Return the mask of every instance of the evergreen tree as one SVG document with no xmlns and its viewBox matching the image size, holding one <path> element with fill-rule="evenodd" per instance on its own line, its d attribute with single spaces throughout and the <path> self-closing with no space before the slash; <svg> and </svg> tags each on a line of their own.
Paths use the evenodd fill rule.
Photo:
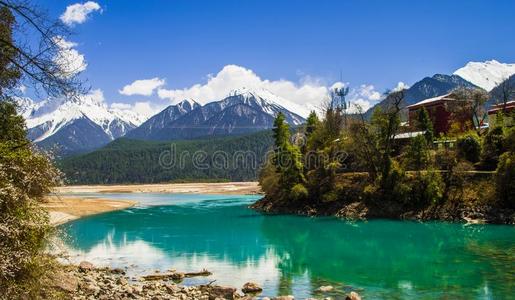
<svg viewBox="0 0 515 300">
<path fill-rule="evenodd" d="M 422 108 L 418 110 L 417 119 L 417 129 L 421 131 L 425 131 L 424 135 L 429 145 L 430 146 L 431 146 L 434 138 L 434 131 L 432 122 L 429 116 L 428 112 L 424 106 L 423 108 Z"/>
<path fill-rule="evenodd" d="M 317 115 L 316 115 L 315 111 L 311 111 L 306 121 L 306 128 L 305 133 L 307 138 L 314 132 L 317 126 L 320 122 Z"/>
<path fill-rule="evenodd" d="M 291 134 L 289 128 L 288 124 L 286 123 L 284 114 L 283 113 L 279 113 L 274 121 L 273 134 L 274 132 L 275 147 L 278 148 L 284 148 L 289 142 Z"/>
<path fill-rule="evenodd" d="M 279 195 L 273 195 L 281 199 L 288 199 L 293 188 L 295 187 L 295 191 L 304 191 L 305 189 L 302 185 L 304 181 L 302 158 L 301 152 L 297 146 L 291 144 L 290 139 L 290 130 L 283 114 L 279 113 L 274 122 L 274 129 L 273 127 L 275 149 L 272 160 L 272 164 L 275 169 L 275 173 L 269 172 L 269 173 L 279 175 L 278 186 L 278 191 Z M 261 179 L 266 180 L 266 178 Z"/>
</svg>

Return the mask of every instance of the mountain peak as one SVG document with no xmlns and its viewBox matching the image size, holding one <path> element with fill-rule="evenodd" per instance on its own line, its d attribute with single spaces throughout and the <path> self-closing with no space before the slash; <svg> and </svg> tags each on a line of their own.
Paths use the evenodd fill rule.
<svg viewBox="0 0 515 300">
<path fill-rule="evenodd" d="M 243 99 L 244 103 L 249 104 L 249 101 L 254 102 L 265 109 L 266 112 L 266 106 L 278 106 L 282 109 L 286 109 L 293 112 L 305 118 L 311 111 L 306 107 L 290 101 L 282 97 L 275 94 L 269 90 L 264 88 L 255 88 L 241 87 L 230 91 L 226 98 L 235 97 L 240 97 Z"/>
<path fill-rule="evenodd" d="M 231 90 L 228 94 L 227 97 L 237 96 L 250 97 L 257 97 L 264 98 L 260 96 L 260 94 L 268 92 L 270 94 L 272 93 L 262 88 L 260 89 L 253 89 L 246 87 L 242 87 Z"/>
<path fill-rule="evenodd" d="M 469 62 L 463 67 L 455 71 L 453 74 L 457 75 L 479 87 L 483 88 L 487 91 L 491 91 L 496 86 L 515 73 L 515 64 L 510 64 L 502 63 L 493 59 L 483 62 Z"/>
<path fill-rule="evenodd" d="M 202 105 L 199 104 L 199 103 L 194 100 L 190 98 L 189 99 L 185 99 L 177 103 L 176 106 L 180 108 L 184 109 L 188 111 L 192 110 Z"/>
</svg>

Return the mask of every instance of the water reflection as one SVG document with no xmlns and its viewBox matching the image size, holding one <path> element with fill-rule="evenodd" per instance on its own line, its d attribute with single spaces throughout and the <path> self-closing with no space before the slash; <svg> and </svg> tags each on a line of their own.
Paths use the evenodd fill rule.
<svg viewBox="0 0 515 300">
<path fill-rule="evenodd" d="M 96 263 L 120 267 L 135 264 L 130 272 L 143 273 L 171 268 L 186 271 L 197 271 L 205 267 L 213 272 L 217 283 L 239 286 L 248 281 L 255 281 L 264 286 L 266 295 L 293 294 L 300 298 L 311 296 L 320 285 L 333 285 L 337 290 L 331 294 L 337 298 L 351 290 L 358 290 L 369 299 L 395 298 L 401 299 L 450 297 L 456 299 L 498 299 L 511 294 L 515 277 L 515 230 L 508 226 L 479 226 L 467 227 L 457 224 L 399 222 L 382 220 L 352 223 L 328 218 L 309 218 L 293 216 L 262 216 L 245 207 L 256 198 L 240 197 L 190 195 L 183 199 L 178 195 L 156 195 L 137 195 L 145 198 L 145 202 L 137 208 L 90 217 L 65 225 L 67 231 L 72 238 L 67 244 L 76 260 L 88 260 Z M 212 278 L 192 279 L 188 284 L 210 281 Z"/>
</svg>

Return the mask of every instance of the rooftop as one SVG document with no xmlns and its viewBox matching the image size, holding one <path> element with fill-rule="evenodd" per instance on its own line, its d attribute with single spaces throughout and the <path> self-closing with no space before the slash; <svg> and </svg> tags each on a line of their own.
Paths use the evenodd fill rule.
<svg viewBox="0 0 515 300">
<path fill-rule="evenodd" d="M 410 109 L 428 105 L 434 103 L 436 103 L 442 101 L 459 101 L 452 97 L 451 96 L 452 92 L 447 94 L 431 98 L 425 99 L 421 101 L 411 105 L 407 106 L 408 109 Z"/>
<path fill-rule="evenodd" d="M 503 104 L 501 103 L 499 103 L 492 106 L 490 110 L 488 110 L 488 114 L 493 114 L 503 110 Z M 506 103 L 506 109 L 509 111 L 515 109 L 515 101 L 510 101 Z"/>
</svg>

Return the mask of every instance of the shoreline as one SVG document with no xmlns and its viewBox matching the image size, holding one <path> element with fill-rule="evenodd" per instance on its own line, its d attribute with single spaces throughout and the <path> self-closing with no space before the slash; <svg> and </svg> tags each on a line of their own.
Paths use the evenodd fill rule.
<svg viewBox="0 0 515 300">
<path fill-rule="evenodd" d="M 48 212 L 51 226 L 57 226 L 87 216 L 113 211 L 125 209 L 133 206 L 137 204 L 137 201 L 123 200 L 116 200 L 101 198 L 86 198 L 70 196 L 51 195 L 46 198 L 46 202 L 41 205 Z"/>
<path fill-rule="evenodd" d="M 364 201 L 321 203 L 317 205 L 302 203 L 277 203 L 268 197 L 264 197 L 250 206 L 253 209 L 260 212 L 270 214 L 289 214 L 305 216 L 333 216 L 338 218 L 354 220 L 391 219 L 397 220 L 426 221 L 434 221 L 455 222 L 471 224 L 504 224 L 511 225 L 515 224 L 515 210 L 506 208 L 502 208 L 480 204 L 462 203 L 459 205 L 451 202 L 431 205 L 421 208 L 407 208 L 395 202 L 385 202 L 380 204 Z"/>
<path fill-rule="evenodd" d="M 60 194 L 75 193 L 183 193 L 206 194 L 240 194 L 253 195 L 262 193 L 258 182 L 224 182 L 222 183 L 171 183 L 149 184 L 125 184 L 103 185 L 73 185 L 57 187 L 55 189 L 56 193 Z"/>
<path fill-rule="evenodd" d="M 293 295 L 279 295 L 270 297 L 262 295 L 263 289 L 259 284 L 252 282 L 247 282 L 239 288 L 232 286 L 217 285 L 215 279 L 206 284 L 192 285 L 186 286 L 182 284 L 184 278 L 208 276 L 213 274 L 205 269 L 199 272 L 183 273 L 173 269 L 165 273 L 153 273 L 142 276 L 135 280 L 129 277 L 123 269 L 115 268 L 99 268 L 84 260 L 78 265 L 61 265 L 60 271 L 52 275 L 53 282 L 52 287 L 62 292 L 63 296 L 70 299 L 84 300 L 89 299 L 157 299 L 212 300 L 220 299 L 235 300 L 250 300 L 259 298 L 270 300 L 295 300 Z M 346 300 L 361 300 L 360 295 L 354 291 L 344 295 Z M 333 286 L 321 286 L 318 290 L 321 296 L 332 291 Z M 309 299 L 320 299 L 318 297 Z"/>
<path fill-rule="evenodd" d="M 94 185 L 88 185 L 66 186 L 56 187 L 53 195 L 49 195 L 41 206 L 48 211 L 51 225 L 56 226 L 84 217 L 97 214 L 129 208 L 137 204 L 137 201 L 119 199 L 115 200 L 100 197 L 91 198 L 87 196 L 73 194 L 104 193 L 168 193 L 191 194 L 228 194 L 233 195 L 237 194 L 252 195 L 261 194 L 261 189 L 257 182 L 228 182 L 226 183 L 180 183 L 158 184 Z"/>
</svg>

